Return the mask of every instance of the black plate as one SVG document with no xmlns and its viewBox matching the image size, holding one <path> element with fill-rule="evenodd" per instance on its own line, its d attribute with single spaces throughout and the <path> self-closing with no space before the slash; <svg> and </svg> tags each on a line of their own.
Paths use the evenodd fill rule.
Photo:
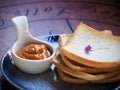
<svg viewBox="0 0 120 90">
<path fill-rule="evenodd" d="M 23 72 L 18 69 L 14 64 L 12 64 L 11 60 L 7 53 L 6 53 L 3 58 L 1 64 L 1 68 L 3 76 L 5 77 L 8 82 L 17 88 L 21 89 L 34 90 L 111 90 L 115 89 L 118 90 L 118 89 L 119 88 L 120 82 L 105 84 L 72 84 L 64 82 L 60 79 L 58 74 L 57 74 L 56 69 L 53 64 L 50 69 L 43 73 L 35 75 L 31 75 Z M 52 44 L 56 47 L 57 47 L 58 43 L 57 45 L 59 35 L 48 35 L 46 36 L 39 36 L 38 39 L 41 39 L 47 41 Z M 118 88 L 115 88 L 117 87 L 118 87 Z"/>
</svg>

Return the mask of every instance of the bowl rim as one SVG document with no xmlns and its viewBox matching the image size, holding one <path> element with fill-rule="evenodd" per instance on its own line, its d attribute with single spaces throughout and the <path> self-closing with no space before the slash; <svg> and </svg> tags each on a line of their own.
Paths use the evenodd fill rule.
<svg viewBox="0 0 120 90">
<path fill-rule="evenodd" d="M 52 51 L 52 53 L 49 57 L 42 59 L 34 60 L 32 59 L 28 59 L 22 58 L 17 55 L 16 54 L 14 50 L 14 49 L 17 44 L 18 43 L 20 42 L 15 42 L 12 47 L 11 50 L 11 54 L 15 56 L 17 58 L 23 61 L 30 62 L 42 62 L 51 60 L 55 55 L 56 54 L 56 50 L 53 46 L 53 45 L 47 42 L 42 40 L 39 40 L 35 39 L 38 41 L 41 43 L 42 43 L 48 46 L 48 48 L 49 46 Z"/>
</svg>

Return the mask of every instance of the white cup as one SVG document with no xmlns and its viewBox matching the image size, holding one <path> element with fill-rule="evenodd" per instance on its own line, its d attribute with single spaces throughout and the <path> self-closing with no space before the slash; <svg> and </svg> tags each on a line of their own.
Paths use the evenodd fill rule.
<svg viewBox="0 0 120 90">
<path fill-rule="evenodd" d="M 17 34 L 17 40 L 13 46 L 11 51 L 12 57 L 12 59 L 14 63 L 18 68 L 24 72 L 28 73 L 33 74 L 41 73 L 47 70 L 51 65 L 50 60 L 55 56 L 56 52 L 55 48 L 50 44 L 47 42 L 40 40 L 39 40 L 35 38 L 30 34 L 28 26 L 28 22 L 26 16 L 20 16 L 12 18 L 12 20 L 16 28 Z M 36 60 L 26 59 L 19 57 L 16 53 L 19 49 L 24 47 L 25 45 L 30 44 L 32 43 L 42 43 L 46 45 L 47 45 L 47 46 L 52 54 L 51 55 L 51 56 L 42 60 Z"/>
</svg>

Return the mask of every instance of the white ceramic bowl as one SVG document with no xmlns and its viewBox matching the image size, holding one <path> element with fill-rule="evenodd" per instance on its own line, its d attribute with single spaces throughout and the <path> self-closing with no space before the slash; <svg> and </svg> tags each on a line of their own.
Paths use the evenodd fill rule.
<svg viewBox="0 0 120 90">
<path fill-rule="evenodd" d="M 18 68 L 24 72 L 31 74 L 36 74 L 41 73 L 47 70 L 48 68 L 49 70 L 50 64 L 51 66 L 50 60 L 55 56 L 56 52 L 55 48 L 50 44 L 44 41 L 39 40 L 33 37 L 29 32 L 27 21 L 27 20 L 26 16 L 18 16 L 20 17 L 16 17 L 12 19 L 13 22 L 16 28 L 17 32 L 17 40 L 13 46 L 11 51 L 12 57 L 12 59 L 14 63 Z M 16 54 L 17 50 L 18 50 L 28 44 L 32 44 L 30 43 L 42 43 L 46 45 L 47 45 L 47 46 L 52 54 L 51 56 L 42 60 L 36 60 L 24 59 L 20 57 L 17 55 Z"/>
<path fill-rule="evenodd" d="M 54 56 L 56 52 L 54 48 L 54 47 L 49 44 L 45 42 L 36 40 L 35 42 L 38 43 L 43 43 L 47 45 L 52 53 L 53 54 L 49 57 L 42 60 L 32 60 L 24 59 L 16 55 L 17 50 L 23 47 L 24 47 L 25 44 L 28 44 L 26 43 L 22 44 L 18 42 L 17 42 L 13 45 L 11 53 L 12 53 L 12 58 L 14 63 L 18 68 L 24 72 L 28 73 L 33 74 L 41 73 L 47 70 L 47 68 L 48 70 L 51 65 L 50 61 Z"/>
</svg>

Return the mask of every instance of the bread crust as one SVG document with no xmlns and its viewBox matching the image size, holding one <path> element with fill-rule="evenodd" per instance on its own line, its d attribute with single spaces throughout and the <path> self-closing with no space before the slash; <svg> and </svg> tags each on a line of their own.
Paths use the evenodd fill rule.
<svg viewBox="0 0 120 90">
<path fill-rule="evenodd" d="M 106 83 L 119 82 L 120 80 L 120 74 L 119 74 L 117 75 L 116 75 L 110 78 L 102 80 L 90 81 L 93 83 L 99 83 L 97 84 L 102 83 Z"/>
<path fill-rule="evenodd" d="M 84 84 L 89 83 L 89 81 L 77 78 L 73 77 L 70 76 L 66 74 L 59 69 L 57 69 L 58 73 L 60 77 L 63 81 L 71 83 Z"/>
<path fill-rule="evenodd" d="M 110 68 L 102 68 L 104 69 L 91 67 L 84 66 L 80 64 L 75 62 L 73 64 L 71 59 L 70 61 L 70 59 L 66 57 L 61 53 L 61 56 L 63 61 L 69 68 L 82 71 L 88 73 L 92 74 L 103 73 L 109 72 L 118 71 L 120 70 L 120 67 Z"/>
<path fill-rule="evenodd" d="M 90 83 L 90 81 L 85 80 L 73 77 L 69 76 L 71 75 L 66 74 L 59 69 L 57 69 L 59 75 L 62 80 L 69 83 L 81 84 L 85 84 Z M 101 80 L 91 81 L 91 84 L 92 83 L 99 84 L 106 83 L 119 82 L 120 80 L 120 75 L 118 75 L 120 74 L 116 75 L 113 77 L 107 79 Z"/>
<path fill-rule="evenodd" d="M 83 57 L 78 56 L 70 52 L 69 52 L 66 50 L 62 48 L 61 47 L 61 52 L 67 57 L 72 60 L 78 63 L 83 64 L 87 66 L 99 68 L 112 68 L 119 67 L 120 66 L 120 62 L 118 62 L 119 60 L 115 62 L 99 62 L 88 59 L 87 59 Z"/>
</svg>

